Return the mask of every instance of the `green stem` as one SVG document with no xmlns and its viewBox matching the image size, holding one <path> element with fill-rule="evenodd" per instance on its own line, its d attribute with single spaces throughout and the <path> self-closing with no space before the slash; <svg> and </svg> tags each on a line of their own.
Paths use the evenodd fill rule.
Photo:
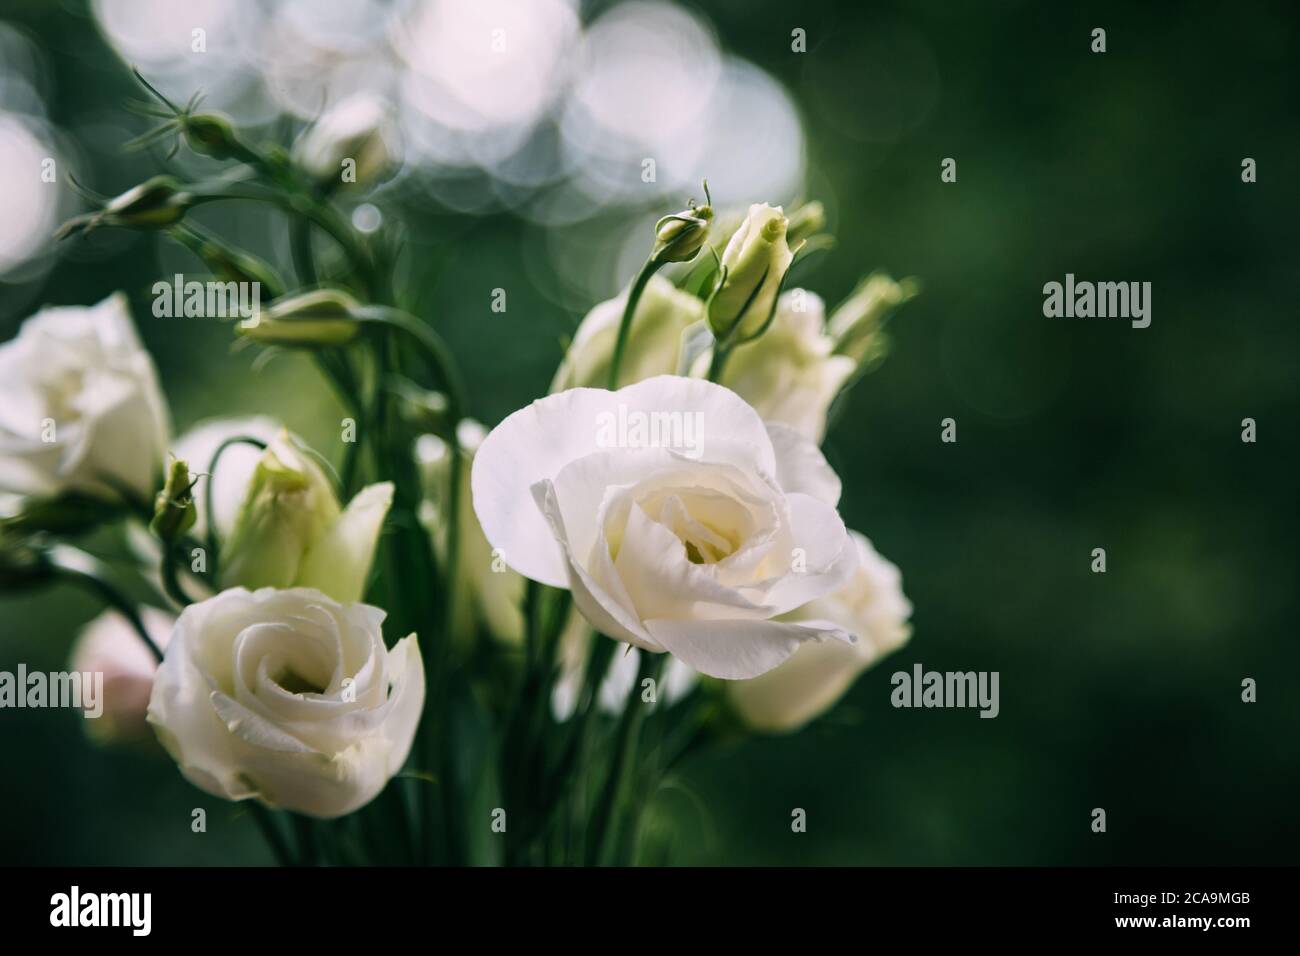
<svg viewBox="0 0 1300 956">
<path fill-rule="evenodd" d="M 627 801 L 629 787 L 635 775 L 637 753 L 640 731 L 650 707 L 639 699 L 640 689 L 645 679 L 654 677 L 657 686 L 666 655 L 654 654 L 642 649 L 638 675 L 628 698 L 618 727 L 613 760 L 603 793 L 598 803 L 592 826 L 593 839 L 588 848 L 588 862 L 610 864 L 615 846 L 619 820 L 623 806 Z M 656 697 L 660 691 L 656 685 Z"/>
<path fill-rule="evenodd" d="M 291 254 L 300 285 L 307 287 L 315 286 L 318 282 L 312 248 L 311 221 L 304 217 L 296 217 L 292 220 L 290 228 Z"/>
<path fill-rule="evenodd" d="M 210 459 L 207 468 L 207 475 L 204 490 L 204 499 L 205 519 L 207 523 L 206 537 L 209 565 L 214 578 L 217 574 L 219 549 L 214 511 L 214 477 L 219 460 L 226 449 L 236 444 L 248 444 L 265 451 L 267 443 L 252 436 L 232 436 L 219 443 Z"/>
<path fill-rule="evenodd" d="M 148 632 L 134 602 L 109 581 L 104 565 L 92 556 L 76 548 L 66 545 L 59 545 L 51 550 L 50 565 L 59 575 L 71 582 L 81 584 L 102 598 L 105 603 L 124 616 L 152 654 L 160 664 L 165 656 Z"/>
<path fill-rule="evenodd" d="M 636 277 L 628 293 L 611 361 L 607 383 L 607 388 L 612 391 L 617 389 L 623 356 L 630 336 L 630 330 L 638 303 L 650 279 L 662 264 L 654 255 L 648 258 Z"/>
<path fill-rule="evenodd" d="M 727 359 L 731 349 L 719 342 L 715 342 L 708 372 L 708 382 L 719 383 Z"/>
<path fill-rule="evenodd" d="M 160 574 L 164 590 L 170 599 L 183 608 L 193 603 L 180 584 L 175 559 L 176 549 L 173 543 L 163 541 Z"/>
</svg>

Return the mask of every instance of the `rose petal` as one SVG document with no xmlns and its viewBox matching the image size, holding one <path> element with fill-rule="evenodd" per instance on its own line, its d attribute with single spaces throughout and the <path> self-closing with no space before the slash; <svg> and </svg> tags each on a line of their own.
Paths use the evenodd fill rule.
<svg viewBox="0 0 1300 956">
<path fill-rule="evenodd" d="M 753 446 L 756 465 L 769 474 L 776 470 L 771 441 L 756 412 L 731 391 L 708 382 L 672 376 L 659 376 L 614 392 L 597 389 L 571 389 L 537 401 L 509 416 L 489 434 L 476 454 L 472 472 L 472 487 L 475 510 L 489 542 L 500 551 L 506 563 L 529 578 L 557 587 L 566 587 L 567 577 L 562 554 L 542 515 L 532 505 L 528 491 L 538 481 L 553 479 L 566 464 L 601 450 L 600 442 L 620 416 L 632 413 L 698 415 L 700 430 L 694 450 L 707 455 L 711 441 L 731 441 Z"/>
<path fill-rule="evenodd" d="M 718 621 L 649 620 L 645 622 L 646 628 L 656 641 L 676 657 L 708 676 L 730 680 L 753 678 L 774 668 L 790 657 L 803 642 L 811 640 L 838 640 L 852 643 L 854 638 L 832 623 L 819 621 L 798 622 L 724 620 Z"/>
</svg>

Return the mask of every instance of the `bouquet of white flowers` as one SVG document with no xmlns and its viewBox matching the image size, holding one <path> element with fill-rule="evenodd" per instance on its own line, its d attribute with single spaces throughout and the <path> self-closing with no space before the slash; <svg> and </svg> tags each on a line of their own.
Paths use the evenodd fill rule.
<svg viewBox="0 0 1300 956">
<path fill-rule="evenodd" d="M 333 202 L 339 186 L 382 179 L 394 155 L 382 103 L 345 101 L 286 148 L 251 143 L 223 116 L 173 104 L 147 84 L 160 125 L 143 143 L 170 138 L 229 166 L 222 175 L 197 183 L 160 175 L 68 222 L 65 236 L 108 227 L 160 231 L 195 253 L 213 281 L 159 280 L 154 308 L 229 319 L 235 334 L 265 347 L 306 351 L 347 409 L 337 449 L 313 449 L 270 418 L 210 420 L 173 440 L 167 405 L 120 292 L 93 306 L 42 309 L 0 351 L 0 489 L 13 495 L 0 528 L 0 586 L 15 590 L 66 579 L 92 588 L 110 607 L 77 644 L 78 666 L 107 676 L 100 740 L 152 731 L 189 781 L 208 793 L 247 805 L 282 863 L 627 863 L 651 858 L 641 824 L 646 803 L 684 756 L 743 733 L 793 731 L 832 706 L 861 671 L 908 639 L 910 610 L 896 569 L 838 515 L 841 482 L 819 449 L 834 402 L 883 355 L 885 318 L 916 286 L 875 273 L 827 317 L 821 298 L 786 281 L 802 254 L 826 245 L 822 207 L 810 202 L 791 214 L 761 202 L 730 218 L 696 202 L 659 220 L 644 265 L 621 296 L 594 307 L 579 325 L 548 394 L 488 430 L 474 421 L 457 361 L 430 320 L 407 312 L 384 231 L 357 231 Z M 294 280 L 193 222 L 189 211 L 203 203 L 272 203 L 293 220 Z M 72 542 L 79 533 L 115 520 L 134 524 L 139 575 L 158 595 L 150 607 L 129 599 L 109 571 Z M 317 232 L 342 256 L 322 258 Z"/>
</svg>

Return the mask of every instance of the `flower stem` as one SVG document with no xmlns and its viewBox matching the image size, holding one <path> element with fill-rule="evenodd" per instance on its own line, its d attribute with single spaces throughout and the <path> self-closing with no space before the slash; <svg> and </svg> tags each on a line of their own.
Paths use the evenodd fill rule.
<svg viewBox="0 0 1300 956">
<path fill-rule="evenodd" d="M 102 598 L 108 605 L 124 616 L 159 663 L 163 661 L 163 653 L 149 634 L 137 609 L 137 605 L 108 580 L 103 564 L 85 552 L 67 545 L 59 545 L 51 550 L 50 565 L 59 575 L 72 582 L 82 584 Z"/>
<path fill-rule="evenodd" d="M 708 372 L 708 381 L 720 384 L 720 379 L 727 359 L 730 353 L 731 349 L 720 342 L 715 342 Z"/>
<path fill-rule="evenodd" d="M 630 330 L 637 306 L 646 286 L 650 279 L 662 264 L 655 255 L 651 255 L 642 267 L 629 290 L 620 323 L 608 375 L 607 388 L 612 391 L 617 389 L 623 356 L 630 336 Z"/>
<path fill-rule="evenodd" d="M 628 798 L 628 791 L 635 775 L 639 735 L 650 706 L 639 699 L 640 688 L 647 677 L 655 680 L 657 698 L 659 679 L 667 655 L 640 650 L 641 658 L 636 680 L 630 693 L 618 726 L 613 759 L 605 787 L 597 806 L 592 826 L 593 839 L 588 846 L 588 862 L 606 865 L 613 862 L 619 821 Z"/>
</svg>

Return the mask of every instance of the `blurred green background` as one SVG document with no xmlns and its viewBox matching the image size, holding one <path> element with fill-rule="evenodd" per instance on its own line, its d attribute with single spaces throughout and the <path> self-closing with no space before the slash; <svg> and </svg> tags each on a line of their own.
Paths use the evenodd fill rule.
<svg viewBox="0 0 1300 956">
<path fill-rule="evenodd" d="M 839 243 L 798 278 L 834 304 L 873 268 L 922 278 L 925 292 L 894 317 L 889 359 L 856 388 L 826 447 L 845 484 L 843 516 L 900 567 L 915 613 L 912 643 L 863 676 L 836 710 L 798 735 L 753 740 L 695 758 L 655 803 L 655 824 L 672 823 L 676 862 L 740 864 L 1241 864 L 1298 862 L 1300 653 L 1296 639 L 1296 158 L 1300 156 L 1296 14 L 1292 3 L 1143 5 L 1006 2 L 837 3 L 724 0 L 691 6 L 712 24 L 721 47 L 762 67 L 785 85 L 804 123 L 807 195 L 826 201 Z M 30 864 L 269 863 L 242 811 L 195 791 L 163 757 L 101 750 L 87 742 L 79 716 L 54 710 L 0 713 L 0 862 Z M 589 304 L 558 301 L 537 277 L 542 228 L 509 211 L 465 216 L 398 191 L 375 202 L 408 223 L 405 270 L 421 312 L 449 338 L 471 382 L 473 415 L 490 425 L 547 389 L 562 341 Z M 309 365 L 288 357 L 254 369 L 252 352 L 233 352 L 228 329 L 151 317 L 148 290 L 156 278 L 195 266 L 167 243 L 123 232 L 87 252 L 66 253 L 39 282 L 0 285 L 0 332 L 6 339 L 40 303 L 89 303 L 126 288 L 181 428 L 212 414 L 273 413 L 312 441 L 327 442 L 337 418 Z M 110 193 L 152 173 L 148 157 L 120 155 L 121 134 L 96 124 L 136 91 L 81 4 L 8 0 L 1 15 L 45 53 L 49 119 L 75 141 L 85 180 Z M 80 593 L 62 590 L 0 601 L 0 668 L 60 669 L 78 628 L 99 609 Z M 931 669 L 1000 671 L 1001 716 L 983 721 L 974 710 L 893 710 L 888 677 L 917 661 Z M 1070 271 L 1081 279 L 1151 281 L 1153 324 L 1043 318 L 1041 286 Z M 270 256 L 283 247 L 281 223 L 242 236 Z M 190 834 L 190 808 L 208 808 L 209 833 Z M 1107 809 L 1108 833 L 1089 831 L 1091 808 Z M 1258 421 L 1258 444 L 1239 441 L 1243 417 Z M 1089 572 L 1092 548 L 1107 549 L 1107 574 Z M 957 159 L 958 183 L 940 183 L 942 158 Z M 940 420 L 957 420 L 958 443 L 940 443 Z M 492 288 L 510 292 L 505 315 L 489 310 Z M 1091 29 L 1107 29 L 1107 53 L 1089 52 Z M 1242 678 L 1258 680 L 1258 703 L 1241 703 Z M 1257 159 L 1258 183 L 1242 184 L 1239 164 Z M 791 29 L 807 30 L 808 53 L 791 52 Z M 794 807 L 808 811 L 807 833 L 790 832 Z M 218 230 L 232 222 L 213 209 L 199 217 Z M 708 174 L 725 193 L 726 168 Z"/>
</svg>

